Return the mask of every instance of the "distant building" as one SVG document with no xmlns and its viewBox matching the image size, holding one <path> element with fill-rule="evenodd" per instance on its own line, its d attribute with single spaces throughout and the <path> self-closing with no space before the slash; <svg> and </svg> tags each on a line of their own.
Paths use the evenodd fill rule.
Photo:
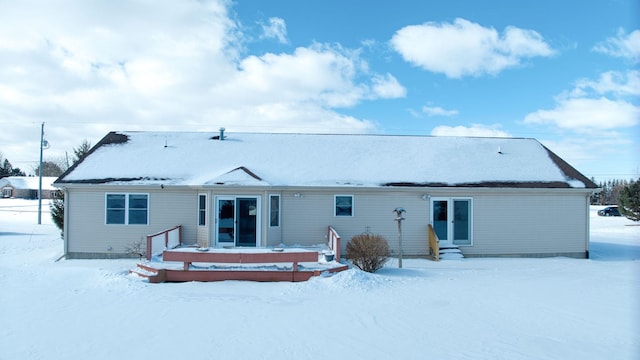
<svg viewBox="0 0 640 360">
<path fill-rule="evenodd" d="M 0 179 L 1 198 L 7 198 L 38 199 L 39 177 L 12 176 L 3 178 Z M 42 199 L 50 199 L 55 195 L 53 195 L 57 189 L 51 185 L 53 184 L 57 177 L 42 177 Z"/>
</svg>

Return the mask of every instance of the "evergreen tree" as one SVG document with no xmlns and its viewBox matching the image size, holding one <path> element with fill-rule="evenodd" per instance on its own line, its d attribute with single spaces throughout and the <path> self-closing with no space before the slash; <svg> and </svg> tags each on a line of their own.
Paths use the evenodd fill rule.
<svg viewBox="0 0 640 360">
<path fill-rule="evenodd" d="M 18 168 L 14 168 L 8 159 L 3 159 L 2 153 L 0 151 L 0 178 L 11 176 L 26 176 L 26 174 Z"/>
<path fill-rule="evenodd" d="M 618 200 L 619 208 L 621 214 L 634 221 L 640 221 L 640 178 L 636 181 L 631 183 L 623 188 L 620 192 Z"/>
<path fill-rule="evenodd" d="M 61 190 L 56 190 L 54 197 L 50 203 L 49 208 L 50 206 L 50 213 L 53 221 L 55 225 L 59 228 L 61 232 L 61 236 L 64 237 L 64 192 Z"/>
<path fill-rule="evenodd" d="M 64 237 L 64 192 L 61 190 L 57 190 L 55 198 L 50 202 L 50 213 L 54 223 L 61 231 L 61 236 Z M 85 139 L 80 146 L 73 149 L 75 157 L 73 160 L 74 164 L 81 160 L 89 151 L 91 147 L 91 145 L 89 141 Z M 60 176 L 63 172 L 61 168 L 57 165 L 55 163 L 49 162 L 50 166 L 50 172 L 54 165 L 59 173 L 52 176 Z M 47 168 L 43 162 L 43 175 L 47 173 Z"/>
<path fill-rule="evenodd" d="M 4 161 L 1 161 L 2 159 L 1 155 L 0 157 L 1 164 L 0 169 L 0 178 L 6 177 L 10 176 L 12 170 L 12 166 L 8 159 L 4 159 Z"/>
<path fill-rule="evenodd" d="M 89 151 L 91 148 L 91 143 L 86 139 L 84 139 L 82 143 L 77 147 L 73 149 L 74 154 L 75 156 L 74 161 L 73 159 L 74 164 L 84 157 Z"/>
<path fill-rule="evenodd" d="M 633 182 L 633 180 L 630 182 L 626 180 L 616 179 L 611 179 L 599 182 L 598 187 L 602 189 L 600 192 L 592 195 L 591 202 L 592 205 L 617 205 L 620 193 L 626 186 Z"/>
<path fill-rule="evenodd" d="M 26 172 L 25 174 L 20 168 L 13 168 L 9 176 L 26 176 Z"/>
<path fill-rule="evenodd" d="M 591 196 L 590 200 L 590 204 L 593 205 L 599 205 L 601 200 L 601 192 L 594 192 Z M 594 183 L 596 183 L 595 178 L 592 177 L 591 180 Z"/>
</svg>

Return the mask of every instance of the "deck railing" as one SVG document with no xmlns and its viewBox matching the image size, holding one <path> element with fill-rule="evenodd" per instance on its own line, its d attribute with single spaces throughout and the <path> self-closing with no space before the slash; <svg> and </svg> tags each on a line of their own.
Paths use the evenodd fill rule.
<svg viewBox="0 0 640 360">
<path fill-rule="evenodd" d="M 429 253 L 433 256 L 435 261 L 439 261 L 439 246 L 438 242 L 439 242 L 437 235 L 431 224 L 429 224 L 428 227 L 428 237 Z"/>
<path fill-rule="evenodd" d="M 329 226 L 328 229 L 328 245 L 330 249 L 334 252 L 335 256 L 335 260 L 339 262 L 340 260 L 341 238 L 337 232 L 333 227 Z"/>
<path fill-rule="evenodd" d="M 180 224 L 174 227 L 154 234 L 147 235 L 147 247 L 146 256 L 147 260 L 151 260 L 152 256 L 155 254 L 160 254 L 166 249 L 172 249 L 182 244 L 182 228 Z"/>
</svg>

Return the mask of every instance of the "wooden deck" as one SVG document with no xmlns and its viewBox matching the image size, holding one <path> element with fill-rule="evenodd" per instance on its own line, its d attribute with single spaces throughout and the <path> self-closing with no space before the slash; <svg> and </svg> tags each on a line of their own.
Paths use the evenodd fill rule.
<svg viewBox="0 0 640 360">
<path fill-rule="evenodd" d="M 312 277 L 325 273 L 334 273 L 348 269 L 347 265 L 342 264 L 337 261 L 325 262 L 317 250 L 295 249 L 240 248 L 226 249 L 199 249 L 190 247 L 165 250 L 162 255 L 162 262 L 151 262 L 144 264 L 138 264 L 138 269 L 132 271 L 141 276 L 148 278 L 151 283 L 168 282 L 243 280 L 254 281 L 289 281 L 293 282 L 306 281 Z M 175 262 L 182 263 L 182 267 L 176 266 Z"/>
</svg>

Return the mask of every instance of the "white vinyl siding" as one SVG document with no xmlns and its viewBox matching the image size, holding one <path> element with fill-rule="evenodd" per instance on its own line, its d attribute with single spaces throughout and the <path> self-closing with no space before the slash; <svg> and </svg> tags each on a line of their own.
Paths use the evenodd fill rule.
<svg viewBox="0 0 640 360">
<path fill-rule="evenodd" d="M 588 192 L 571 189 L 464 189 L 460 188 L 416 189 L 349 189 L 359 206 L 352 216 L 335 216 L 335 189 L 329 188 L 310 189 L 306 188 L 280 192 L 280 227 L 270 227 L 270 201 L 262 201 L 263 246 L 275 246 L 281 244 L 318 245 L 326 242 L 327 226 L 333 226 L 341 236 L 343 250 L 353 236 L 367 231 L 385 236 L 394 255 L 398 254 L 398 233 L 393 208 L 402 207 L 406 210 L 402 224 L 403 252 L 406 256 L 419 256 L 428 254 L 427 243 L 427 229 L 430 219 L 430 197 L 459 198 L 472 198 L 472 245 L 460 247 L 464 255 L 489 256 L 511 255 L 516 256 L 528 256 L 566 254 L 581 255 L 588 249 Z M 117 194 L 139 193 L 144 189 L 148 195 L 148 225 L 116 226 L 106 224 L 105 190 L 69 189 L 65 201 L 72 206 L 67 209 L 65 231 L 66 251 L 79 257 L 116 257 L 125 253 L 126 247 L 146 239 L 146 235 L 165 230 L 176 225 L 182 225 L 185 245 L 211 239 L 214 226 L 198 227 L 198 218 L 194 213 L 199 207 L 199 193 L 191 190 L 129 187 L 123 186 Z M 262 197 L 267 198 L 275 192 L 265 188 Z M 238 189 L 224 189 L 226 193 L 238 195 Z M 207 192 L 208 207 L 214 194 Z M 210 214 L 207 217 L 207 224 L 214 217 Z"/>
<path fill-rule="evenodd" d="M 427 194 L 432 197 L 443 197 L 455 199 L 471 199 L 471 245 L 460 246 L 463 253 L 470 255 L 490 255 L 533 256 L 561 254 L 580 256 L 587 250 L 588 228 L 586 199 L 589 195 L 581 191 L 514 189 L 432 189 Z M 414 193 L 403 189 L 392 191 L 359 191 L 354 193 L 358 201 L 358 210 L 353 217 L 339 217 L 322 210 L 335 205 L 330 188 L 323 191 L 305 191 L 303 198 L 286 193 L 282 195 L 283 221 L 282 239 L 284 243 L 311 245 L 317 244 L 325 237 L 328 225 L 333 226 L 341 236 L 343 249 L 352 236 L 368 231 L 384 236 L 389 242 L 392 252 L 397 255 L 398 250 L 397 227 L 392 210 L 402 206 L 406 211 L 402 225 L 404 255 L 420 256 L 428 254 L 427 241 L 427 229 L 430 219 L 430 202 L 427 195 L 423 201 L 424 189 Z"/>
<path fill-rule="evenodd" d="M 502 194 L 480 195 L 474 197 L 474 247 L 463 248 L 463 253 L 471 255 L 479 255 L 562 254 L 585 252 L 587 248 L 586 241 L 588 237 L 588 210 L 586 204 L 586 195 L 582 193 L 566 194 L 537 194 L 529 192 L 529 194 L 518 194 L 514 192 Z"/>
<path fill-rule="evenodd" d="M 191 192 L 160 190 L 149 190 L 148 225 L 116 226 L 106 224 L 105 192 L 99 190 L 69 189 L 65 204 L 73 204 L 68 210 L 68 220 L 65 224 L 66 230 L 64 236 L 67 243 L 67 252 L 71 253 L 70 257 L 122 257 L 126 252 L 126 248 L 137 243 L 146 241 L 146 236 L 182 224 L 182 233 L 184 244 L 194 244 L 196 240 L 196 233 L 197 224 L 194 218 L 194 209 L 197 209 L 197 197 Z M 123 187 L 122 193 L 133 193 L 140 190 L 130 187 Z"/>
<path fill-rule="evenodd" d="M 324 241 L 328 226 L 334 227 L 342 238 L 342 250 L 353 236 L 369 231 L 383 236 L 387 239 L 394 254 L 398 253 L 397 223 L 393 211 L 397 206 L 405 208 L 407 221 L 403 221 L 403 252 L 408 255 L 424 255 L 428 253 L 426 246 L 426 227 L 428 223 L 428 212 L 429 202 L 421 199 L 421 193 L 411 193 L 400 191 L 359 191 L 353 195 L 357 200 L 357 209 L 352 216 L 335 216 L 334 211 L 326 211 L 335 205 L 334 196 L 330 189 L 323 191 L 305 191 L 303 197 L 294 197 L 293 193 L 283 193 L 282 200 L 282 222 L 283 226 L 282 241 L 286 244 L 316 245 Z"/>
</svg>

